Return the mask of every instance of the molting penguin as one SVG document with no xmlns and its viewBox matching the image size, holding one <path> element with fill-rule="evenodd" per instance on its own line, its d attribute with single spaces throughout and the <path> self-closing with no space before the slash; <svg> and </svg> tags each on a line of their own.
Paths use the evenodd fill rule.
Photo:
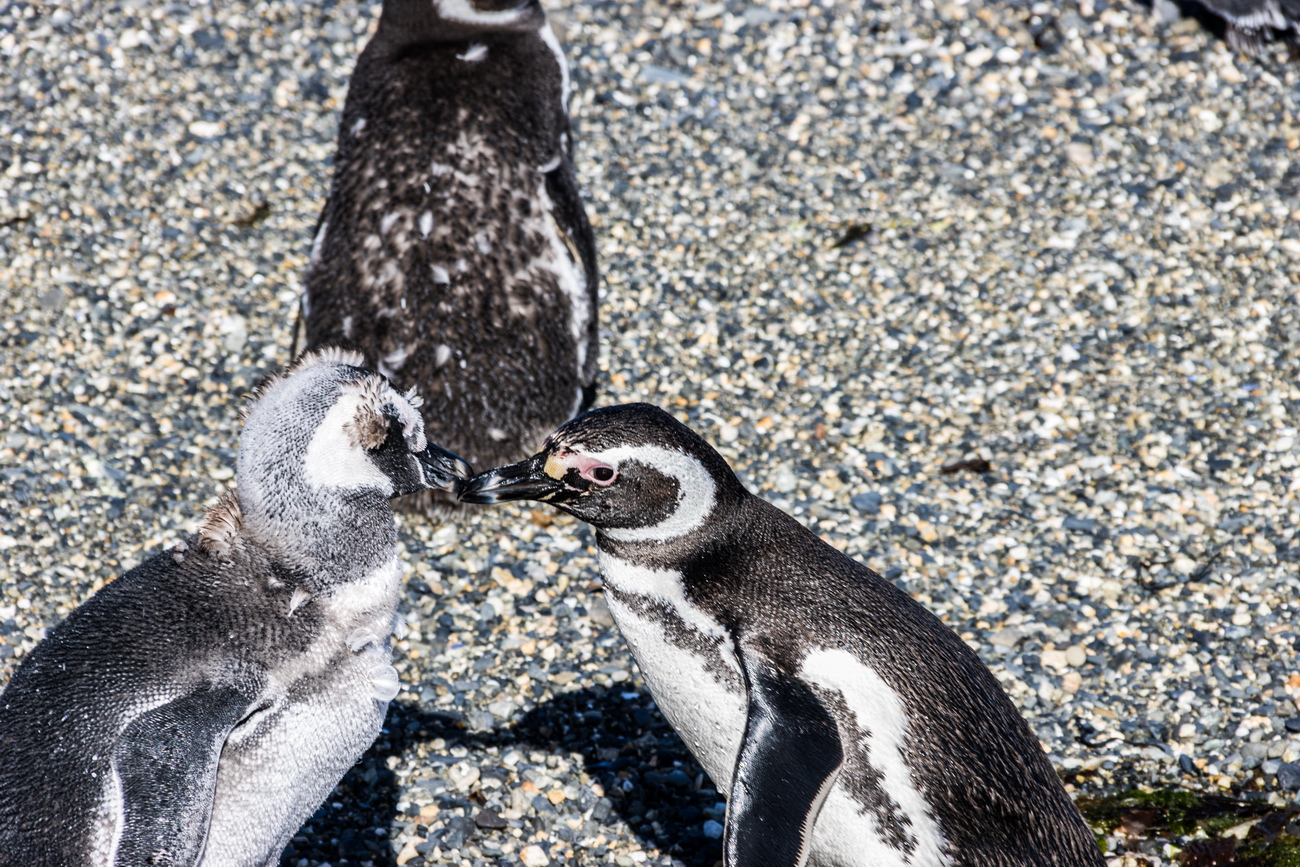
<svg viewBox="0 0 1300 867">
<path fill-rule="evenodd" d="M 447 488 L 471 471 L 461 459 L 428 443 L 417 407 L 352 353 L 326 352 L 305 356 L 285 378 L 270 381 L 248 412 L 239 452 L 237 489 L 209 510 L 198 532 L 172 550 L 151 557 L 96 593 L 43 641 L 21 665 L 0 697 L 0 865 L 272 865 L 293 834 L 376 737 L 398 683 L 388 636 L 396 614 L 401 569 L 390 498 L 430 487 Z"/>
<path fill-rule="evenodd" d="M 493 465 L 521 459 L 544 434 L 590 405 L 597 368 L 597 273 L 595 244 L 574 177 L 568 120 L 569 72 L 559 45 L 537 0 L 385 0 L 377 31 L 354 70 L 341 124 L 333 184 L 313 244 L 300 313 L 307 347 L 336 343 L 353 348 L 402 388 L 415 387 L 428 404 L 429 435 L 476 465 Z M 416 509 L 455 501 L 425 493 L 413 500 Z"/>
<path fill-rule="evenodd" d="M 559 428 L 532 459 L 478 475 L 461 489 L 464 501 L 486 503 L 527 498 L 550 503 L 595 526 L 608 604 L 662 712 L 729 799 L 723 852 L 730 867 L 825 865 L 1009 867 L 1101 867 L 1102 854 L 1033 735 L 988 669 L 958 636 L 896 586 L 825 543 L 793 519 L 746 491 L 720 455 L 691 431 L 654 406 L 635 404 L 596 410 Z"/>
</svg>

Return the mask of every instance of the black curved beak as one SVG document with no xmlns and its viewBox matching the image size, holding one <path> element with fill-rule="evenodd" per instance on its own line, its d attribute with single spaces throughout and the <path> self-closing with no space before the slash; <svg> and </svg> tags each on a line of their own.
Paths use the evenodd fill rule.
<svg viewBox="0 0 1300 867">
<path fill-rule="evenodd" d="M 518 463 L 496 468 L 479 474 L 468 480 L 460 489 L 458 497 L 461 502 L 488 504 L 518 500 L 535 500 L 549 502 L 568 490 L 566 484 L 544 473 L 546 454 L 539 454 Z"/>
<path fill-rule="evenodd" d="M 425 450 L 415 455 L 421 467 L 426 485 L 430 488 L 457 491 L 466 479 L 473 475 L 473 469 L 469 464 L 458 456 L 429 442 Z"/>
</svg>

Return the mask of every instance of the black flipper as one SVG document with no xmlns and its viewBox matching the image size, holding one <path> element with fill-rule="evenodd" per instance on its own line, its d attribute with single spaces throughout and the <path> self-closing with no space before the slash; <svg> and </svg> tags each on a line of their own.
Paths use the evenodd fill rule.
<svg viewBox="0 0 1300 867">
<path fill-rule="evenodd" d="M 123 829 L 114 861 L 115 867 L 137 867 L 145 864 L 172 867 L 192 867 L 199 862 L 206 841 L 217 776 L 218 761 L 228 734 L 250 710 L 250 699 L 232 687 L 207 687 L 143 714 L 129 724 L 114 747 L 114 764 L 121 786 L 124 809 Z"/>
<path fill-rule="evenodd" d="M 801 867 L 807 859 L 813 826 L 842 763 L 843 753 L 836 722 L 814 691 L 798 677 L 782 671 L 758 653 L 742 648 L 740 655 L 747 682 L 749 708 L 747 726 L 733 776 L 728 802 L 724 843 L 725 867 Z"/>
<path fill-rule="evenodd" d="M 305 349 L 307 343 L 306 334 L 306 317 L 303 310 L 303 302 L 300 298 L 292 328 L 291 343 L 289 361 L 292 362 L 296 360 L 301 349 Z"/>
<path fill-rule="evenodd" d="M 575 260 L 584 270 L 589 300 L 587 335 L 583 338 L 589 344 L 584 373 L 584 386 L 594 382 L 598 368 L 598 308 L 597 304 L 598 268 L 595 236 L 585 211 L 572 167 L 562 164 L 545 174 L 546 189 L 554 208 L 552 215 L 563 239 Z M 569 160 L 568 154 L 560 154 L 562 160 Z"/>
<path fill-rule="evenodd" d="M 306 302 L 306 286 L 307 278 L 305 275 L 292 329 L 289 359 L 290 364 L 297 359 L 299 354 L 309 349 L 307 338 L 308 323 L 305 306 Z M 322 209 L 311 234 L 313 250 L 320 235 L 321 227 L 325 221 L 325 215 L 328 210 L 328 200 Z"/>
</svg>

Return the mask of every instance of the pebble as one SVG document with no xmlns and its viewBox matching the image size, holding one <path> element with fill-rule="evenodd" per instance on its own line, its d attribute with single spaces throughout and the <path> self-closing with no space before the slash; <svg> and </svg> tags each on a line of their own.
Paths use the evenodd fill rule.
<svg viewBox="0 0 1300 867">
<path fill-rule="evenodd" d="M 1300 790 L 1300 764 L 1288 762 L 1279 765 L 1276 771 L 1278 785 L 1285 791 L 1291 791 Z"/>
<path fill-rule="evenodd" d="M 479 812 L 475 819 L 475 823 L 478 828 L 499 830 L 508 827 L 508 822 L 495 811 L 491 809 L 485 808 Z"/>
<path fill-rule="evenodd" d="M 536 845 L 530 845 L 521 850 L 520 854 L 520 858 L 525 867 L 543 867 L 550 863 L 550 859 L 542 848 Z"/>
<path fill-rule="evenodd" d="M 1012 627 L 1006 627 L 990 634 L 988 638 L 988 643 L 994 647 L 1013 648 L 1024 639 L 1025 635 L 1022 630 Z"/>
</svg>

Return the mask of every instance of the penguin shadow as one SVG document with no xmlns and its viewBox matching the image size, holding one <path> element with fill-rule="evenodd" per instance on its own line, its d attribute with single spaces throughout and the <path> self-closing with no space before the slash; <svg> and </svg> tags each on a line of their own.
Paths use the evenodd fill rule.
<svg viewBox="0 0 1300 867">
<path fill-rule="evenodd" d="M 377 834 L 404 820 L 398 808 L 403 787 L 387 763 L 390 757 L 410 756 L 419 744 L 442 738 L 449 748 L 460 744 L 470 751 L 470 761 L 487 746 L 513 747 L 562 755 L 581 754 L 586 773 L 603 788 L 604 797 L 590 796 L 582 808 L 591 810 L 591 830 L 614 838 L 627 832 L 616 825 L 619 819 L 644 847 L 660 850 L 685 867 L 712 867 L 722 860 L 721 840 L 705 834 L 705 823 L 713 819 L 719 832 L 724 816 L 722 797 L 646 693 L 627 689 L 594 687 L 563 694 L 537 705 L 512 724 L 485 732 L 468 732 L 461 716 L 422 709 L 417 703 L 393 702 L 380 737 L 341 781 L 324 804 L 308 819 L 281 856 L 280 867 L 297 867 L 301 859 L 330 862 L 335 867 L 397 867 L 396 856 L 386 835 Z M 529 820 L 544 829 L 548 819 L 540 815 Z M 600 852 L 582 862 L 601 863 Z"/>
<path fill-rule="evenodd" d="M 592 687 L 562 694 L 534 707 L 508 729 L 517 743 L 555 754 L 582 754 L 587 774 L 601 785 L 605 796 L 594 801 L 591 818 L 610 837 L 622 832 L 611 827 L 620 818 L 645 847 L 658 849 L 686 867 L 712 867 L 722 861 L 721 839 L 705 834 L 705 823 L 713 819 L 720 833 L 724 815 L 723 801 L 710 779 L 657 709 L 648 693 L 627 688 Z"/>
<path fill-rule="evenodd" d="M 410 755 L 418 744 L 442 738 L 448 746 L 464 745 L 472 752 L 490 745 L 504 745 L 513 742 L 508 733 L 487 732 L 473 733 L 467 731 L 462 715 L 427 710 L 412 702 L 392 702 L 380 735 L 367 751 L 337 785 L 324 804 L 307 820 L 281 855 L 280 867 L 296 867 L 302 859 L 328 862 L 335 867 L 397 867 L 396 855 L 385 832 L 402 817 L 398 809 L 402 790 L 398 777 L 389 766 L 389 758 Z"/>
</svg>

